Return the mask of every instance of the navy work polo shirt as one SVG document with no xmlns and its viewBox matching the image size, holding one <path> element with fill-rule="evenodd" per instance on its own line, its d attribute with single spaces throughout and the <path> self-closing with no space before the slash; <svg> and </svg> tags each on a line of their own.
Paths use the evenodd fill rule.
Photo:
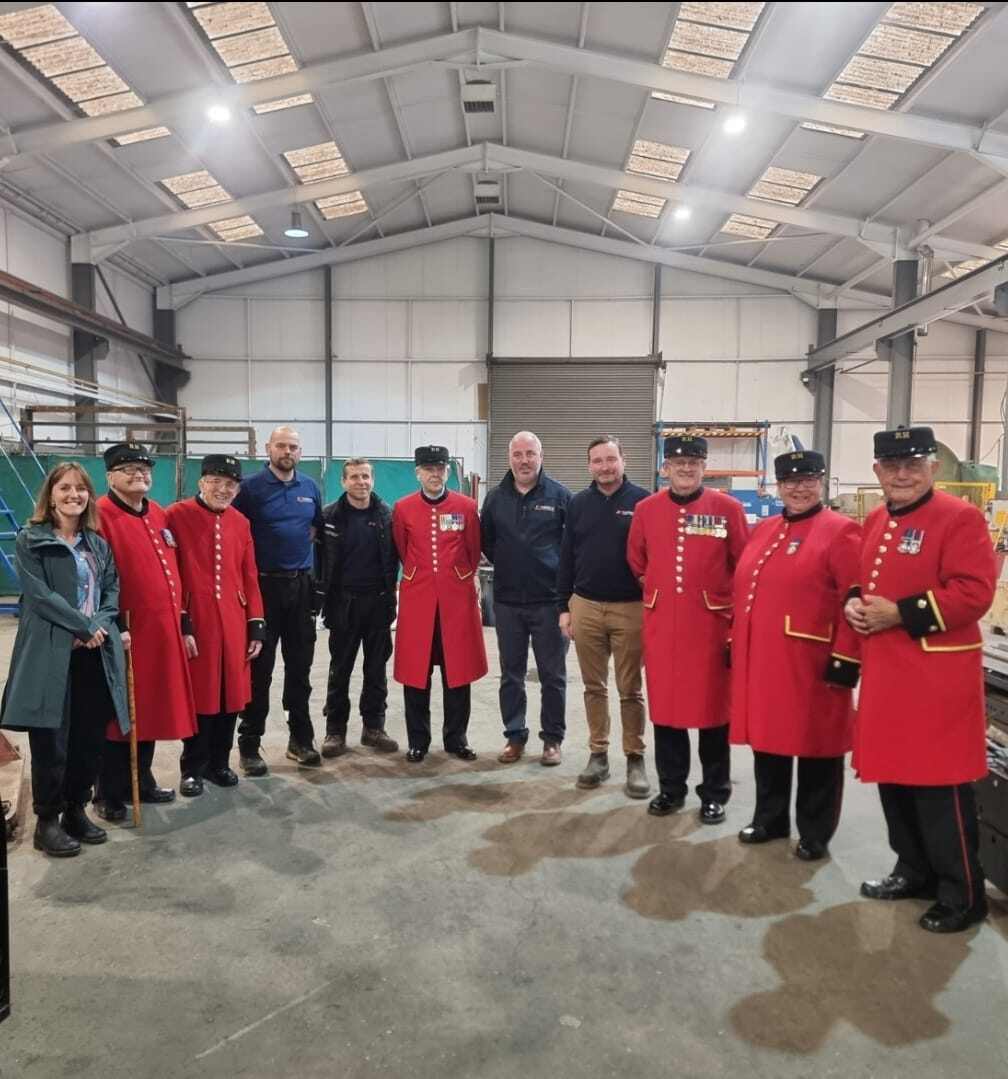
<svg viewBox="0 0 1008 1079">
<path fill-rule="evenodd" d="M 244 480 L 233 504 L 250 522 L 257 564 L 260 571 L 293 570 L 310 570 L 313 566 L 313 549 L 310 529 L 314 526 L 320 535 L 323 527 L 321 494 L 315 481 L 295 470 L 293 479 L 288 482 L 281 481 L 266 464 L 262 471 Z"/>
</svg>

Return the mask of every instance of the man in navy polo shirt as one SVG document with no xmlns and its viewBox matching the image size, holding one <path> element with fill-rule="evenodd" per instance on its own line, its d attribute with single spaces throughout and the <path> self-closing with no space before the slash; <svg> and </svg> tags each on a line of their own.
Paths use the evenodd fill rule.
<svg viewBox="0 0 1008 1079">
<path fill-rule="evenodd" d="M 232 505 L 250 520 L 266 623 L 266 637 L 260 654 L 252 663 L 252 700 L 241 714 L 238 739 L 241 767 L 247 776 L 265 776 L 268 767 L 259 752 L 269 710 L 269 695 L 278 643 L 284 659 L 283 708 L 288 712 L 289 739 L 286 756 L 304 766 L 318 766 L 322 761 L 314 746 L 314 732 L 309 713 L 310 675 L 316 637 L 315 619 L 323 597 L 316 592 L 313 576 L 314 542 L 323 527 L 321 494 L 315 481 L 295 470 L 302 453 L 299 433 L 289 426 L 275 428 L 265 446 L 270 461 L 261 471 L 245 480 Z"/>
</svg>

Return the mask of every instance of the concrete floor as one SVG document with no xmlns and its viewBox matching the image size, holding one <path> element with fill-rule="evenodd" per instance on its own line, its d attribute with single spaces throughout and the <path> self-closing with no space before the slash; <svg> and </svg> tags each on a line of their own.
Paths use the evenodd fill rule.
<svg viewBox="0 0 1008 1079">
<path fill-rule="evenodd" d="M 743 849 L 734 835 L 749 820 L 753 793 L 749 751 L 735 751 L 736 788 L 725 827 L 701 828 L 692 804 L 675 818 L 653 819 L 621 792 L 622 766 L 600 792 L 578 792 L 573 781 L 587 754 L 581 686 L 572 676 L 565 762 L 547 771 L 533 757 L 507 768 L 493 760 L 500 746 L 495 670 L 475 687 L 471 739 L 481 758 L 469 766 L 436 752 L 419 767 L 360 748 L 352 726 L 353 753 L 317 770 L 300 770 L 282 757 L 286 731 L 278 705 L 267 744 L 271 775 L 163 808 L 146 806 L 143 832 L 113 827 L 111 841 L 67 862 L 48 859 L 30 848 L 31 820 L 10 853 L 15 1013 L 0 1029 L 0 1077 L 151 1079 L 184 1075 L 524 1079 L 536 1077 L 824 1077 L 1004 1075 L 1008 1066 L 1008 901 L 992 889 L 992 919 L 982 928 L 950 938 L 934 938 L 915 926 L 924 902 L 881 904 L 858 899 L 858 882 L 891 868 L 876 792 L 849 776 L 843 819 L 827 863 L 798 863 L 784 842 Z M 155 766 L 161 781 L 177 783 L 177 746 L 162 745 Z M 392 687 L 388 729 L 404 741 L 400 690 Z M 314 674 L 317 701 L 324 686 L 327 649 L 321 637 Z M 0 661 L 5 669 L 12 633 L 0 630 Z"/>
</svg>

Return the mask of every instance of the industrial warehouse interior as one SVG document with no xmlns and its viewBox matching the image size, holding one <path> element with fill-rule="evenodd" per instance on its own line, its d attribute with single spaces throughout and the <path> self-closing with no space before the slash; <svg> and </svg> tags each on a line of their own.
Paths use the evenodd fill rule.
<svg viewBox="0 0 1008 1079">
<path fill-rule="evenodd" d="M 307 485 L 329 514 L 362 459 L 391 518 L 400 577 L 382 717 L 395 752 L 364 742 L 369 678 L 357 658 L 344 745 L 327 753 L 334 719 L 324 712 L 341 627 L 323 603 L 305 611 L 314 646 L 304 657 L 318 762 L 295 746 L 294 652 L 278 647 L 261 748 L 243 711 L 230 760 L 237 784 L 189 787 L 179 738 L 153 737 L 156 784 L 177 794 L 86 805 L 108 837 L 52 858 L 32 771 L 35 730 L 15 713 L 24 680 L 7 680 L 0 734 L 0 1078 L 153 1079 L 194 1075 L 428 1079 L 950 1077 L 1008 1074 L 1008 427 L 1008 5 L 1001 3 L 417 3 L 0 3 L 0 681 L 14 670 L 39 599 L 24 558 L 47 473 L 65 460 L 104 497 L 118 468 L 145 475 L 172 528 L 147 525 L 177 608 L 191 601 L 180 539 L 181 598 L 167 569 L 179 536 L 173 506 L 204 506 L 207 480 L 244 477 L 234 516 L 243 526 L 249 477 Z M 546 760 L 547 659 L 527 645 L 527 753 L 505 729 L 503 554 L 487 552 L 490 499 L 516 487 L 516 434 L 537 435 L 543 473 L 576 494 L 601 481 L 589 444 L 616 448 L 627 481 L 668 508 L 678 501 L 675 454 L 703 456 L 703 495 L 742 509 L 747 532 L 769 537 L 749 583 L 703 603 L 733 661 L 715 676 L 732 710 L 731 783 L 706 820 L 708 767 L 694 751 L 684 808 L 655 761 L 665 722 L 654 705 L 662 661 L 700 636 L 653 637 L 682 577 L 652 589 L 698 543 L 728 547 L 727 517 L 691 515 L 651 545 L 647 571 L 619 561 L 637 597 L 587 596 L 637 609 L 638 648 L 630 675 L 603 656 L 612 728 L 606 775 L 581 772 L 600 752 L 580 613 L 566 659 L 566 733 Z M 932 512 L 962 513 L 990 539 L 957 580 L 984 580 L 982 608 L 953 622 L 951 553 L 928 582 L 887 593 L 906 662 L 865 631 L 859 689 L 843 688 L 856 738 L 870 720 L 897 762 L 937 752 L 922 716 L 935 703 L 954 729 L 983 670 L 971 745 L 991 766 L 952 778 L 886 779 L 841 749 L 834 834 L 807 860 L 791 837 L 744 838 L 758 815 L 752 739 L 736 738 L 739 648 L 728 627 L 747 623 L 761 567 L 813 556 L 784 534 L 800 524 L 780 461 L 808 462 L 836 528 L 890 529 L 841 588 L 826 632 L 784 632 L 846 664 L 838 635 L 896 557 L 916 568 L 963 529 L 929 521 L 886 549 L 903 508 L 890 492 L 883 432 L 923 442 L 906 460 L 933 469 Z M 879 903 L 860 890 L 895 862 L 879 786 L 958 791 L 972 805 L 988 906 L 975 896 L 966 932 L 924 932 L 931 895 L 923 886 Z M 447 719 L 460 690 L 433 676 L 431 751 L 415 741 L 416 684 L 403 677 L 419 588 L 400 540 L 412 505 L 438 577 L 438 543 L 484 540 L 455 586 L 479 626 L 455 636 L 443 592 L 433 602 L 421 662 L 448 666 L 463 647 L 486 658 L 471 682 L 469 735 L 448 746 Z M 249 514 L 266 615 L 242 592 L 240 620 L 274 630 L 267 587 L 298 573 L 314 581 L 330 537 L 317 514 L 302 528 L 312 569 L 272 561 Z M 138 702 L 168 691 L 170 658 L 136 619 L 124 665 Z M 794 693 L 788 659 L 747 667 L 747 701 L 772 717 Z M 642 749 L 628 748 L 626 679 L 644 663 L 648 714 Z M 279 480 L 274 443 L 297 435 L 297 478 Z M 547 618 L 558 643 L 567 606 L 550 572 Z M 61 628 L 72 679 L 86 636 Z M 919 648 L 903 601 L 918 595 L 925 624 Z M 106 528 L 127 608 L 126 550 Z M 624 756 L 642 758 L 649 789 L 635 794 Z M 442 467 L 446 494 L 428 499 L 424 468 Z M 82 721 L 67 690 L 51 726 Z M 182 616 L 169 618 L 173 646 L 195 638 Z M 915 663 L 950 672 L 924 690 Z M 145 721 L 135 701 L 113 742 Z M 116 719 L 96 696 L 91 726 Z M 645 510 L 625 509 L 632 543 Z M 251 627 L 244 678 L 257 679 Z"/>
</svg>

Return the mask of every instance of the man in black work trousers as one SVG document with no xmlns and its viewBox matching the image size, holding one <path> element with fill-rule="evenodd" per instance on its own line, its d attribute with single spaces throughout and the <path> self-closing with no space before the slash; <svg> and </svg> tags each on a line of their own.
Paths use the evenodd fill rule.
<svg viewBox="0 0 1008 1079">
<path fill-rule="evenodd" d="M 366 458 L 350 458 L 342 467 L 343 496 L 323 509 L 322 586 L 325 597 L 322 616 L 329 631 L 330 662 L 326 706 L 326 732 L 321 755 L 328 758 L 344 755 L 350 709 L 349 685 L 358 652 L 363 644 L 363 684 L 359 705 L 364 727 L 360 743 L 381 752 L 396 753 L 399 744 L 384 731 L 387 696 L 386 663 L 392 653 L 391 623 L 395 620 L 398 559 L 391 535 L 391 509 L 373 490 L 373 468 Z"/>
<path fill-rule="evenodd" d="M 319 766 L 322 761 L 314 746 L 314 732 L 309 713 L 310 675 L 316 637 L 315 618 L 321 607 L 321 596 L 314 583 L 314 541 L 323 529 L 321 495 L 316 482 L 296 470 L 302 452 L 299 433 L 287 425 L 273 430 L 266 445 L 269 462 L 261 471 L 245 480 L 232 505 L 250 521 L 266 622 L 266 634 L 260 654 L 252 663 L 252 700 L 242 713 L 238 733 L 240 764 L 246 776 L 263 776 L 269 771 L 259 752 L 269 710 L 269 695 L 278 643 L 284 659 L 283 708 L 287 711 L 290 736 L 285 756 L 303 766 Z"/>
</svg>

